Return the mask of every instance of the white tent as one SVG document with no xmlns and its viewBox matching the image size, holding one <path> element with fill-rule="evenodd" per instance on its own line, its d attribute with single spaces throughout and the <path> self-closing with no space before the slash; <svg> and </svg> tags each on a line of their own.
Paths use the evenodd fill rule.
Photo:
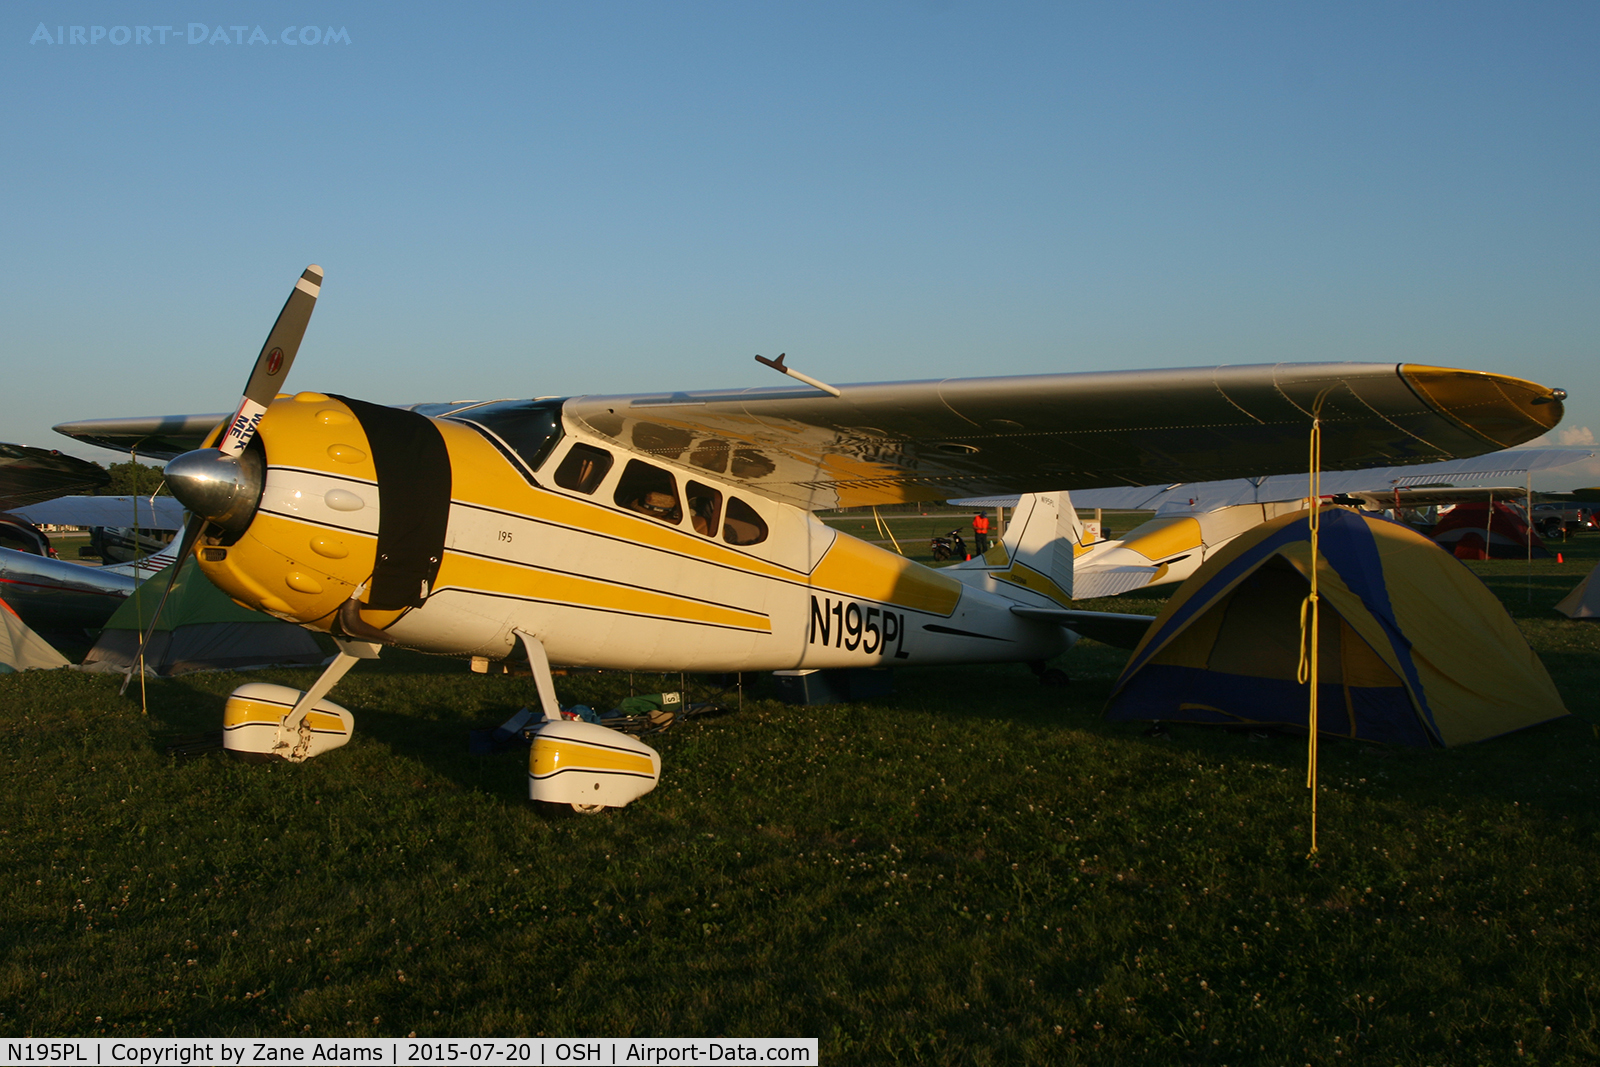
<svg viewBox="0 0 1600 1067">
<path fill-rule="evenodd" d="M 1555 606 L 1555 610 L 1575 619 L 1600 619 L 1600 581 L 1596 581 L 1596 575 L 1600 570 L 1599 564 L 1572 591 Z"/>
<path fill-rule="evenodd" d="M 71 665 L 65 657 L 24 623 L 4 600 L 0 600 L 0 674 L 30 669 L 51 669 Z"/>
</svg>

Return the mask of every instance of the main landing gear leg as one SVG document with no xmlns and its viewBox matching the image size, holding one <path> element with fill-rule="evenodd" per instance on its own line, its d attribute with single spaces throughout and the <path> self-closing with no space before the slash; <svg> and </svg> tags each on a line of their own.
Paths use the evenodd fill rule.
<svg viewBox="0 0 1600 1067">
<path fill-rule="evenodd" d="M 541 641 L 533 635 L 520 631 L 515 631 L 528 656 L 530 666 L 545 719 L 549 721 L 562 721 L 561 710 L 554 691 L 553 678 L 547 655 Z"/>
<path fill-rule="evenodd" d="M 341 650 L 309 690 L 302 695 L 280 725 L 272 753 L 291 762 L 303 762 L 310 754 L 312 735 L 306 723 L 306 714 L 320 702 L 354 665 L 361 660 L 377 658 L 382 646 L 376 642 L 337 640 Z"/>
</svg>

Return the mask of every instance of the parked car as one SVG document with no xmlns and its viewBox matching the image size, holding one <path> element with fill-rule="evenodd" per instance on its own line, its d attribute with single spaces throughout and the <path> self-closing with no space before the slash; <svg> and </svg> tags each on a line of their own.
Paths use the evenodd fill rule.
<svg viewBox="0 0 1600 1067">
<path fill-rule="evenodd" d="M 1534 505 L 1531 523 L 1540 535 L 1546 537 L 1596 528 L 1595 510 L 1587 506 L 1564 502 L 1547 502 Z"/>
</svg>

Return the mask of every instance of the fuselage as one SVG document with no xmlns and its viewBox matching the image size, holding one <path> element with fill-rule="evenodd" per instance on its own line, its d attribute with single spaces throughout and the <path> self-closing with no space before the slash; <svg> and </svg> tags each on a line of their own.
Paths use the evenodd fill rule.
<svg viewBox="0 0 1600 1067">
<path fill-rule="evenodd" d="M 22 620 L 33 629 L 45 631 L 69 631 L 81 635 L 82 631 L 102 627 L 121 604 L 138 587 L 139 579 L 119 569 L 86 566 L 65 560 L 0 548 L 0 596 L 10 603 Z"/>
<path fill-rule="evenodd" d="M 403 646 L 439 654 L 500 658 L 512 654 L 519 631 L 539 638 L 553 663 L 618 669 L 711 671 L 1042 660 L 1067 647 L 1061 628 L 1014 616 L 1010 601 L 830 528 L 803 510 L 765 498 L 746 484 L 718 477 L 729 456 L 621 448 L 561 419 L 559 401 L 547 401 L 548 432 L 529 435 L 528 403 L 498 423 L 495 404 L 456 407 L 433 419 L 447 461 L 446 487 L 417 484 L 441 477 L 435 468 L 400 473 L 378 453 L 392 447 L 358 406 L 321 393 L 276 399 L 259 424 L 266 474 L 259 503 L 242 533 L 203 539 L 197 555 L 209 578 L 236 600 L 288 620 L 338 633 L 337 612 L 353 596 L 363 604 L 359 619 Z M 405 605 L 371 606 L 368 588 L 397 555 L 419 553 L 420 585 Z M 383 509 L 445 509 L 444 515 L 418 515 L 418 528 L 442 525 L 442 544 L 431 550 Z"/>
</svg>

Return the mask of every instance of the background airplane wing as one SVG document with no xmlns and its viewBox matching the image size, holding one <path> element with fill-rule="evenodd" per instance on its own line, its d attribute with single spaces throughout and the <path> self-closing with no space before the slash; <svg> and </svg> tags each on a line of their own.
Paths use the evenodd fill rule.
<svg viewBox="0 0 1600 1067">
<path fill-rule="evenodd" d="M 846 385 L 837 397 L 809 387 L 650 395 L 577 397 L 566 403 L 565 414 L 624 447 L 742 482 L 764 495 L 811 509 L 1116 485 L 1147 486 L 1305 471 L 1312 411 L 1320 401 L 1323 424 L 1322 466 L 1329 471 L 1470 457 L 1524 443 L 1559 422 L 1564 394 L 1518 378 L 1414 365 L 1342 363 L 1238 366 Z"/>
<path fill-rule="evenodd" d="M 174 498 L 161 496 L 153 498 L 122 496 L 67 496 L 26 507 L 14 509 L 12 513 L 35 525 L 52 524 L 72 526 L 101 526 L 122 527 L 135 526 L 146 529 L 175 531 L 183 528 L 183 508 Z"/>
<path fill-rule="evenodd" d="M 106 484 L 110 478 L 109 473 L 99 465 L 54 451 L 13 444 L 0 443 L 0 511 L 11 511 L 29 504 L 72 493 L 90 490 Z"/>
<path fill-rule="evenodd" d="M 1383 507 L 1391 507 L 1398 489 L 1402 506 L 1417 506 L 1423 503 L 1450 503 L 1473 499 L 1519 499 L 1525 494 L 1524 481 L 1533 472 L 1555 469 L 1595 457 L 1588 449 L 1507 449 L 1467 459 L 1400 467 L 1385 467 L 1326 473 L 1321 477 L 1321 491 L 1324 496 L 1347 495 L 1371 500 Z M 1072 502 L 1077 509 L 1158 510 L 1167 505 L 1192 510 L 1207 510 L 1243 504 L 1279 502 L 1306 498 L 1310 491 L 1307 473 L 1152 486 L 1112 486 L 1073 491 Z M 1012 495 L 951 500 L 953 504 L 978 507 L 1015 506 L 1017 498 Z"/>
</svg>

